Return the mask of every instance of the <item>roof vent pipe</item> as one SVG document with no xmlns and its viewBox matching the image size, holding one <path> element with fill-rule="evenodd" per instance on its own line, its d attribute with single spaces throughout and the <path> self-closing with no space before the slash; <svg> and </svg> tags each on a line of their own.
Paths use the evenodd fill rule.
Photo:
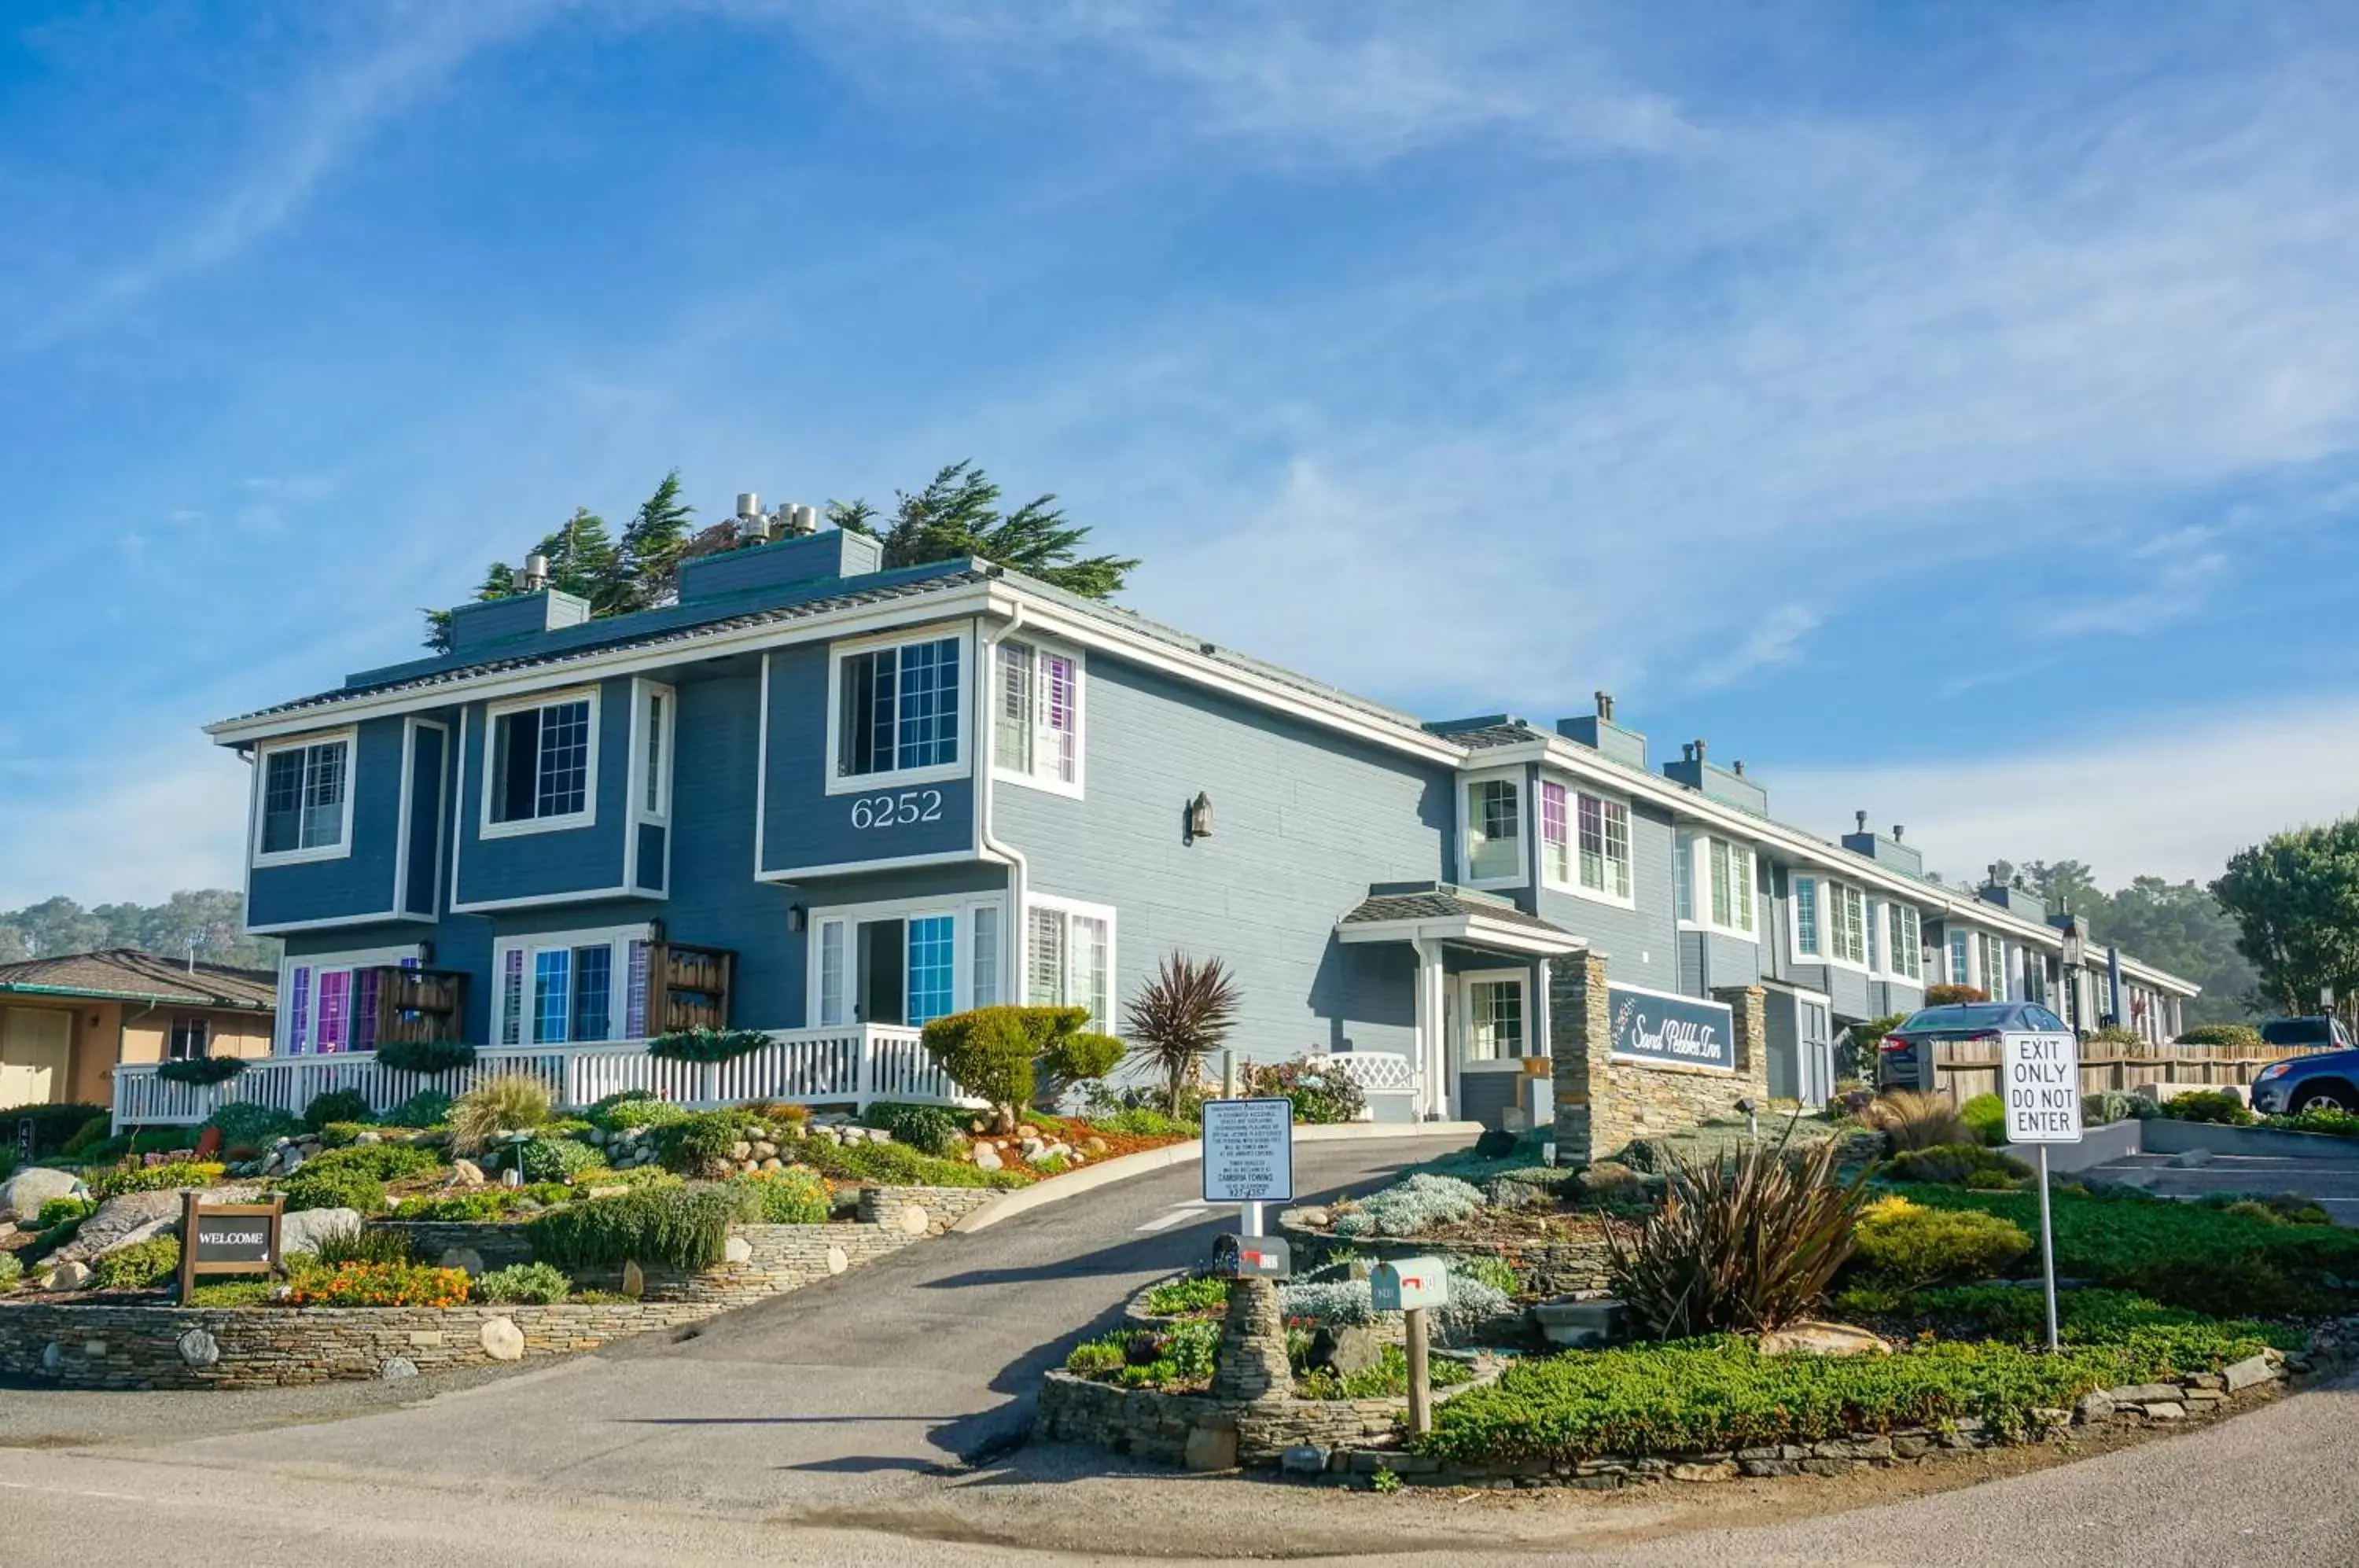
<svg viewBox="0 0 2359 1568">
<path fill-rule="evenodd" d="M 1864 833 L 1868 831 L 1867 826 L 1868 812 L 1864 809 L 1855 811 L 1855 832 Z"/>
<path fill-rule="evenodd" d="M 1740 778 L 1745 776 L 1745 765 L 1743 759 L 1735 759 L 1732 765 L 1732 771 Z"/>
<path fill-rule="evenodd" d="M 739 493 L 736 498 L 736 518 L 741 521 L 760 517 L 762 513 L 758 493 Z"/>
<path fill-rule="evenodd" d="M 523 591 L 529 593 L 549 588 L 550 581 L 549 561 L 544 554 L 534 553 L 526 556 L 522 571 Z"/>
<path fill-rule="evenodd" d="M 1700 738 L 1693 742 L 1693 755 L 1695 762 L 1701 763 L 1706 760 L 1707 750 L 1706 740 Z"/>
<path fill-rule="evenodd" d="M 1692 742 L 1682 743 L 1682 760 L 1690 764 L 1696 760 L 1696 743 Z"/>
<path fill-rule="evenodd" d="M 1610 723 L 1614 719 L 1614 698 L 1610 691 L 1600 689 L 1594 692 L 1596 716 L 1601 720 Z"/>
<path fill-rule="evenodd" d="M 1896 823 L 1892 825 L 1891 833 L 1892 840 L 1896 844 L 1903 841 L 1905 830 L 1904 824 Z"/>
</svg>

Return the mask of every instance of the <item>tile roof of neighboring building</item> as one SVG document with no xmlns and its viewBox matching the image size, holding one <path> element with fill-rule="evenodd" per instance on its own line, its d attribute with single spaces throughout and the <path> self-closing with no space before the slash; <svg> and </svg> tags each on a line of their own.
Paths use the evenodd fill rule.
<svg viewBox="0 0 2359 1568">
<path fill-rule="evenodd" d="M 1374 893 L 1344 915 L 1339 923 L 1351 924 L 1477 917 L 1549 933 L 1571 937 L 1574 934 L 1553 923 L 1505 902 L 1475 897 L 1444 885 L 1417 891 Z"/>
<path fill-rule="evenodd" d="M 28 960 L 0 965 L 0 995 L 19 994 L 141 1001 L 265 1011 L 275 1009 L 277 975 L 270 972 L 200 962 L 194 965 L 133 949 L 125 948 Z"/>
</svg>

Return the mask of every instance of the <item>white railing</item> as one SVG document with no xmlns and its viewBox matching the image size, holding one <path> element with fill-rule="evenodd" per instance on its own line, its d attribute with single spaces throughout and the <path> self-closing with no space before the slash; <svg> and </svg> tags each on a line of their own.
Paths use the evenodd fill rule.
<svg viewBox="0 0 2359 1568">
<path fill-rule="evenodd" d="M 457 1095 L 482 1078 L 520 1073 L 539 1080 L 560 1108 L 577 1109 L 620 1091 L 642 1090 L 664 1100 L 701 1109 L 762 1099 L 864 1108 L 875 1101 L 909 1101 L 962 1105 L 977 1105 L 931 1062 L 916 1029 L 880 1025 L 855 1025 L 832 1029 L 771 1031 L 771 1042 L 723 1063 L 693 1063 L 650 1057 L 644 1040 L 526 1047 L 481 1048 L 472 1067 L 433 1075 L 391 1070 L 369 1053 L 251 1059 L 243 1072 L 220 1084 L 196 1085 L 158 1078 L 155 1064 L 122 1064 L 114 1069 L 114 1127 L 201 1122 L 225 1103 L 252 1103 L 299 1116 L 320 1094 L 343 1089 L 358 1091 L 373 1113 L 387 1110 L 426 1089 Z"/>
</svg>

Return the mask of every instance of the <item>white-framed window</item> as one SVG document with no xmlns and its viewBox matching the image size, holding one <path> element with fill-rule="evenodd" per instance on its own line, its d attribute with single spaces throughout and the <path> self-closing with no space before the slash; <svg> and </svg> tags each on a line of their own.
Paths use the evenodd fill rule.
<svg viewBox="0 0 2359 1568">
<path fill-rule="evenodd" d="M 1703 887 L 1709 897 L 1709 909 L 1699 910 L 1706 923 L 1722 930 L 1749 937 L 1756 932 L 1756 855 L 1750 847 L 1716 837 L 1697 842 L 1708 846 L 1702 851 L 1707 870 Z"/>
<path fill-rule="evenodd" d="M 1696 918 L 1695 877 L 1694 862 L 1696 839 L 1692 835 L 1682 833 L 1676 836 L 1674 845 L 1675 875 L 1675 920 L 1683 922 L 1692 922 Z"/>
<path fill-rule="evenodd" d="M 1886 970 L 1896 976 L 1920 982 L 1923 976 L 1921 915 L 1915 907 L 1897 901 L 1888 901 L 1886 906 L 1889 949 Z"/>
<path fill-rule="evenodd" d="M 257 755 L 252 865 L 261 866 L 342 857 L 350 855 L 353 802 L 353 765 L 356 731 L 348 728 L 334 734 L 263 745 Z"/>
<path fill-rule="evenodd" d="M 1948 984 L 1968 987 L 1973 985 L 1969 931 L 1952 927 L 1947 933 L 1945 942 Z"/>
<path fill-rule="evenodd" d="M 914 783 L 959 776 L 966 770 L 967 707 L 962 695 L 969 638 L 962 632 L 839 645 L 831 654 L 828 789 L 831 794 L 867 789 L 889 783 Z"/>
<path fill-rule="evenodd" d="M 420 948 L 408 945 L 286 957 L 282 959 L 274 1050 L 280 1055 L 333 1054 L 372 1051 L 375 1048 L 377 971 L 388 967 L 416 967 L 420 962 Z"/>
<path fill-rule="evenodd" d="M 1115 916 L 1111 907 L 1035 896 L 1027 901 L 1026 1003 L 1034 1006 L 1079 1006 L 1091 1010 L 1091 1029 L 1111 1033 L 1114 1002 L 1112 985 L 1115 957 Z"/>
<path fill-rule="evenodd" d="M 838 1028 L 861 1023 L 919 1027 L 934 1018 L 1001 1001 L 1004 915 L 1002 899 L 906 899 L 815 909 L 810 917 L 808 1015 L 815 1027 Z"/>
<path fill-rule="evenodd" d="M 643 1037 L 647 1029 L 646 985 L 651 934 L 644 925 L 549 932 L 496 940 L 494 952 L 495 994 L 494 1031 L 497 1043 L 507 1046 L 618 1040 Z"/>
<path fill-rule="evenodd" d="M 1868 962 L 1868 936 L 1867 900 L 1862 889 L 1847 884 L 1828 883 L 1832 942 L 1830 956 L 1836 962 L 1864 969 Z"/>
<path fill-rule="evenodd" d="M 1464 1022 L 1465 1059 L 1470 1062 L 1506 1062 L 1523 1058 L 1529 1051 L 1529 1012 L 1527 1005 L 1526 975 L 1520 971 L 1472 971 L 1462 977 L 1465 1011 Z"/>
<path fill-rule="evenodd" d="M 1502 775 L 1466 780 L 1463 789 L 1465 817 L 1464 847 L 1464 878 L 1469 884 L 1517 883 L 1523 879 L 1521 781 L 1516 777 Z"/>
<path fill-rule="evenodd" d="M 481 834 L 487 838 L 583 827 L 595 824 L 601 696 L 596 687 L 555 693 L 541 693 L 495 703 L 487 710 Z"/>
<path fill-rule="evenodd" d="M 209 1055 L 211 1037 L 210 1021 L 202 1017 L 181 1016 L 173 1018 L 166 1047 L 165 1061 L 189 1061 L 201 1059 Z"/>
<path fill-rule="evenodd" d="M 1995 934 L 1978 932 L 1974 934 L 1979 969 L 1978 984 L 1993 1002 L 2009 1000 L 2004 940 Z"/>
<path fill-rule="evenodd" d="M 668 822 L 671 808 L 677 722 L 677 694 L 669 686 L 645 681 L 634 681 L 631 793 L 637 820 L 659 824 Z"/>
<path fill-rule="evenodd" d="M 1626 803 L 1542 779 L 1538 787 L 1541 868 L 1545 885 L 1625 905 L 1632 901 L 1629 808 Z"/>
<path fill-rule="evenodd" d="M 1796 958 L 1805 960 L 1821 960 L 1824 955 L 1821 880 L 1813 876 L 1797 875 L 1790 878 L 1790 896 L 1793 911 L 1793 942 Z"/>
<path fill-rule="evenodd" d="M 993 707 L 995 770 L 1012 780 L 1078 796 L 1082 785 L 1083 665 L 1080 655 L 1016 639 L 1006 639 L 997 643 L 995 657 L 997 688 Z"/>
</svg>

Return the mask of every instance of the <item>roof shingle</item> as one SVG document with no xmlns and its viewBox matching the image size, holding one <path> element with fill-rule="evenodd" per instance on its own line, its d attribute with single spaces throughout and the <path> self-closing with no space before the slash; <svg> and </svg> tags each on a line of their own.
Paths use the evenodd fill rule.
<svg viewBox="0 0 2359 1568">
<path fill-rule="evenodd" d="M 200 962 L 193 965 L 128 948 L 27 960 L 0 965 L 0 995 L 14 993 L 134 1000 L 263 1011 L 275 1009 L 277 976 L 271 972 Z"/>
</svg>

